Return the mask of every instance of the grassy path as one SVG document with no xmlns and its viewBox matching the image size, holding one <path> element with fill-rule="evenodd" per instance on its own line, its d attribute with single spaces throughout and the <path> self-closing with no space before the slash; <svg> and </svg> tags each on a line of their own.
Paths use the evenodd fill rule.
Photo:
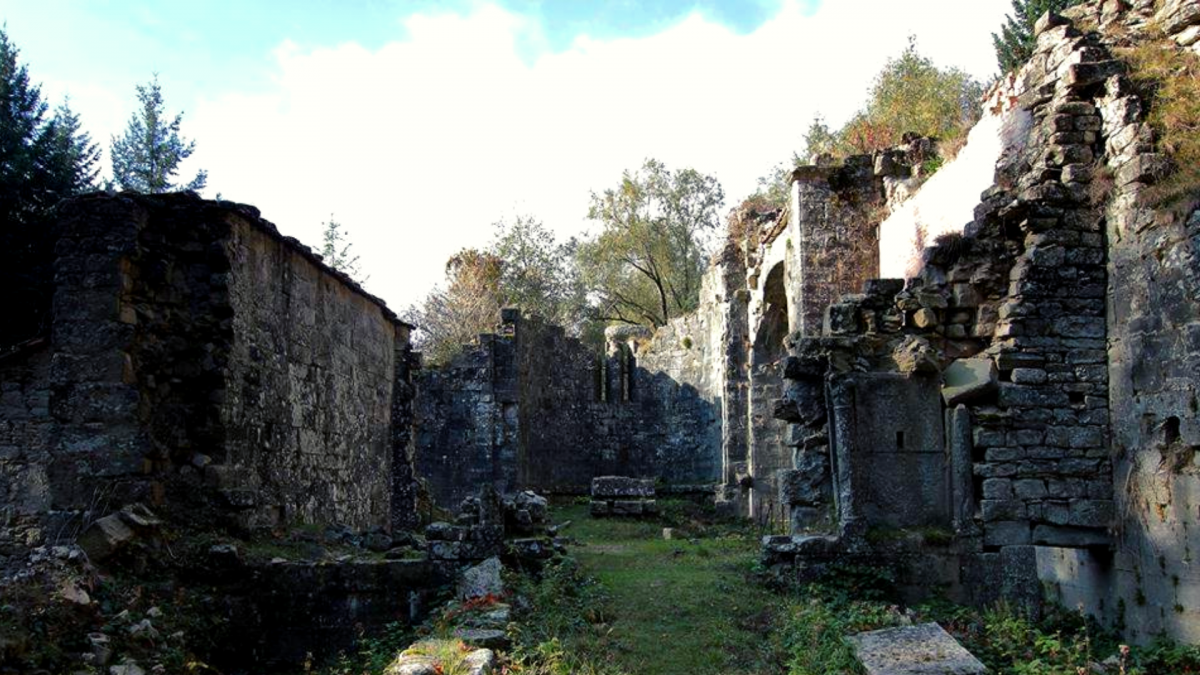
<svg viewBox="0 0 1200 675">
<path fill-rule="evenodd" d="M 610 600 L 607 609 L 609 629 L 603 645 L 610 662 L 633 675 L 709 674 L 752 675 L 784 672 L 768 633 L 780 601 L 750 580 L 748 572 L 759 554 L 756 537 L 736 532 L 696 539 L 663 540 L 662 525 L 656 522 L 589 518 L 585 506 L 574 505 L 555 509 L 555 519 L 573 521 L 566 533 L 580 543 L 571 550 L 586 572 L 603 583 Z"/>
</svg>

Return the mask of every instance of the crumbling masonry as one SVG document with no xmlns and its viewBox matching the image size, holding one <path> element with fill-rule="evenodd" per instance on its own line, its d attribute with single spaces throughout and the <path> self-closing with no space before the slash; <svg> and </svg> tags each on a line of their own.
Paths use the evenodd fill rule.
<svg viewBox="0 0 1200 675">
<path fill-rule="evenodd" d="M 904 592 L 916 597 L 937 590 L 976 604 L 1004 598 L 1035 610 L 1047 596 L 1112 622 L 1140 641 L 1162 632 L 1189 642 L 1200 641 L 1200 581 L 1192 563 L 1200 490 L 1195 462 L 1200 373 L 1200 211 L 1154 206 L 1147 190 L 1171 168 L 1146 123 L 1149 101 L 1131 82 L 1115 45 L 1157 29 L 1185 49 L 1200 45 L 1200 9 L 1189 0 L 1091 2 L 1039 22 L 1035 56 L 988 103 L 1006 119 L 1007 147 L 965 230 L 925 250 L 921 273 L 908 280 L 879 279 L 878 226 L 900 194 L 912 192 L 932 145 L 924 138 L 889 151 L 795 171 L 789 205 L 780 211 L 741 210 L 704 279 L 698 310 L 655 331 L 610 329 L 605 354 L 596 354 L 555 326 L 513 311 L 445 367 L 418 369 L 406 326 L 377 300 L 245 206 L 174 196 L 90 195 L 61 205 L 52 322 L 44 337 L 0 356 L 0 563 L 13 563 L 33 546 L 69 541 L 98 517 L 140 501 L 172 519 L 249 531 L 307 523 L 399 531 L 416 525 L 421 484 L 441 507 L 453 508 L 488 483 L 505 495 L 524 489 L 581 494 L 601 475 L 656 479 L 656 494 L 709 494 L 721 510 L 786 531 L 764 539 L 764 562 L 780 574 L 808 576 L 837 560 L 884 561 L 897 567 Z"/>
</svg>

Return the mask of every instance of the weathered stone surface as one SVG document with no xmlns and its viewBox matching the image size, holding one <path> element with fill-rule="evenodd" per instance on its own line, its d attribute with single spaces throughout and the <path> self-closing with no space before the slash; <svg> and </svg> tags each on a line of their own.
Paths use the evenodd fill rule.
<svg viewBox="0 0 1200 675">
<path fill-rule="evenodd" d="M 982 675 L 987 672 L 983 664 L 962 646 L 939 625 L 931 622 L 923 624 L 859 633 L 848 638 L 855 649 L 857 657 L 869 675 Z"/>
<path fill-rule="evenodd" d="M 78 539 L 77 543 L 93 562 L 101 562 L 116 552 L 135 537 L 135 533 L 124 521 L 119 514 L 114 513 L 99 519 L 90 525 Z"/>
<path fill-rule="evenodd" d="M 997 391 L 998 373 L 995 362 L 989 358 L 972 358 L 953 361 L 942 374 L 943 379 L 942 396 L 947 406 L 953 406 L 960 403 L 984 398 Z"/>
<path fill-rule="evenodd" d="M 654 481 L 649 479 L 641 479 L 618 476 L 599 476 L 592 479 L 591 484 L 591 493 L 594 498 L 651 498 L 655 497 Z"/>
<path fill-rule="evenodd" d="M 394 661 L 385 668 L 384 675 L 442 675 L 451 671 L 465 675 L 492 675 L 496 664 L 495 653 L 490 649 L 478 649 L 470 650 L 466 653 L 454 653 L 459 651 L 458 641 L 441 641 L 427 640 L 413 645 L 400 654 Z M 435 657 L 440 654 L 448 655 L 452 662 L 448 663 L 441 662 Z"/>
<path fill-rule="evenodd" d="M 501 574 L 503 568 L 499 558 L 492 557 L 479 564 L 464 570 L 458 584 L 457 591 L 457 597 L 462 600 L 468 600 L 488 596 L 501 596 L 505 589 Z"/>
</svg>

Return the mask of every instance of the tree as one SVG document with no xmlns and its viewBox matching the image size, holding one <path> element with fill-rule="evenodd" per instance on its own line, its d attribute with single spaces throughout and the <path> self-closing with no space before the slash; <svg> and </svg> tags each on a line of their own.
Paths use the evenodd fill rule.
<svg viewBox="0 0 1200 675">
<path fill-rule="evenodd" d="M 206 187 L 207 175 L 206 170 L 199 170 L 194 178 L 186 183 L 173 183 L 179 164 L 194 153 L 195 143 L 180 136 L 182 112 L 171 118 L 166 113 L 160 84 L 156 75 L 149 83 L 136 87 L 141 110 L 131 116 L 124 135 L 120 138 L 113 137 L 111 147 L 113 182 L 118 189 L 147 193 L 159 193 L 188 190 L 199 191 Z"/>
<path fill-rule="evenodd" d="M 999 33 L 992 34 L 998 65 L 1002 73 L 1012 72 L 1021 67 L 1031 57 L 1035 44 L 1034 27 L 1038 19 L 1048 11 L 1057 12 L 1079 3 L 1083 0 L 1012 0 L 1013 13 L 1007 15 Z"/>
<path fill-rule="evenodd" d="M 834 152 L 837 141 L 837 137 L 829 128 L 822 115 L 818 113 L 814 117 L 804 135 L 804 143 L 805 147 L 802 158 L 807 161 L 812 161 L 817 156 Z"/>
<path fill-rule="evenodd" d="M 47 118 L 48 107 L 41 97 L 40 87 L 31 83 L 27 67 L 19 61 L 19 51 L 0 27 L 0 286 L 6 289 L 8 320 L 0 324 L 0 345 L 10 345 L 32 337 L 44 328 L 49 309 L 51 288 L 50 269 L 54 241 L 52 207 L 61 199 L 94 188 L 98 150 L 83 131 L 79 120 L 66 103 L 62 104 L 51 117 Z"/>
<path fill-rule="evenodd" d="M 658 160 L 648 159 L 638 171 L 625 171 L 620 184 L 601 193 L 592 192 L 589 218 L 599 222 L 602 228 L 598 235 L 580 244 L 577 255 L 583 281 L 596 318 L 603 321 L 662 326 L 672 318 L 692 310 L 698 303 L 700 280 L 705 268 L 712 232 L 717 229 L 725 194 L 716 178 L 687 168 L 674 173 Z"/>
<path fill-rule="evenodd" d="M 366 279 L 360 280 L 359 256 L 351 252 L 352 245 L 343 229 L 341 224 L 334 220 L 332 213 L 330 219 L 324 224 L 321 254 L 326 264 L 333 268 L 346 274 L 359 283 L 364 283 Z"/>
<path fill-rule="evenodd" d="M 583 292 L 574 263 L 575 241 L 559 243 L 552 232 L 539 220 L 529 215 L 495 222 L 495 234 L 487 249 L 463 249 L 447 262 L 445 284 L 433 288 L 419 307 L 409 307 L 405 317 L 419 327 L 414 341 L 432 363 L 445 363 L 478 334 L 494 330 L 501 308 L 514 307 L 566 328 L 573 335 L 583 330 Z"/>
<path fill-rule="evenodd" d="M 566 327 L 571 331 L 577 330 L 582 317 L 583 293 L 573 255 L 578 244 L 572 239 L 560 244 L 552 233 L 540 220 L 528 215 L 519 215 L 510 221 L 502 220 L 495 223 L 495 236 L 487 251 L 501 262 L 499 292 L 505 306 L 518 308 L 527 313 L 536 314 L 553 323 Z"/>
<path fill-rule="evenodd" d="M 861 122 L 848 125 L 860 145 L 853 150 L 860 151 L 880 149 L 900 142 L 902 135 L 910 132 L 946 140 L 963 133 L 979 118 L 982 86 L 969 75 L 958 68 L 941 69 L 919 53 L 914 36 L 910 38 L 906 48 L 899 57 L 889 59 L 874 81 Z"/>
<path fill-rule="evenodd" d="M 436 287 L 428 294 L 420 307 L 412 306 L 405 313 L 405 319 L 418 327 L 414 342 L 431 364 L 445 364 L 479 334 L 491 330 L 499 320 L 499 314 L 504 305 L 500 291 L 503 263 L 495 256 L 476 249 L 464 249 L 450 258 L 445 267 L 445 285 Z"/>
</svg>

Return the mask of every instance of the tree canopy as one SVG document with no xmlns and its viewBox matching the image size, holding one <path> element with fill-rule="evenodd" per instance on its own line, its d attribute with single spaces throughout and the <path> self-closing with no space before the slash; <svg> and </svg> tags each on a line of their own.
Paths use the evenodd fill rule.
<svg viewBox="0 0 1200 675">
<path fill-rule="evenodd" d="M 781 206 L 787 195 L 787 181 L 795 165 L 810 162 L 816 155 L 828 154 L 837 157 L 868 153 L 897 145 L 908 132 L 948 142 L 961 138 L 980 117 L 983 86 L 962 69 L 939 67 L 920 53 L 915 38 L 911 38 L 900 56 L 889 58 L 872 82 L 864 105 L 840 128 L 833 131 L 819 113 L 814 117 L 804 135 L 803 155 L 793 154 L 792 161 L 777 164 L 768 175 L 760 178 L 758 191 L 749 199 L 762 200 Z"/>
<path fill-rule="evenodd" d="M 469 248 L 456 253 L 446 264 L 444 282 L 430 292 L 419 306 L 410 307 L 404 318 L 417 325 L 416 343 L 431 363 L 446 363 L 478 334 L 494 330 L 502 307 L 515 307 L 567 328 L 573 334 L 582 330 L 583 295 L 574 263 L 575 241 L 558 242 L 552 231 L 535 217 L 524 215 L 494 223 L 495 235 L 485 249 Z"/>
<path fill-rule="evenodd" d="M 716 178 L 689 168 L 673 172 L 658 160 L 648 159 L 638 171 L 625 171 L 619 184 L 600 193 L 592 192 L 589 218 L 601 224 L 600 233 L 580 244 L 576 253 L 582 279 L 596 320 L 657 327 L 697 307 L 701 278 L 706 266 L 713 232 L 718 228 L 725 193 Z"/>
<path fill-rule="evenodd" d="M 193 179 L 185 183 L 173 182 L 181 162 L 194 154 L 195 143 L 180 135 L 182 112 L 171 118 L 166 112 L 161 88 L 156 74 L 150 82 L 136 87 L 140 109 L 132 115 L 122 138 L 113 137 L 111 147 L 113 182 L 118 189 L 147 193 L 159 193 L 187 190 L 201 191 L 207 184 L 207 172 L 200 169 Z"/>
</svg>

